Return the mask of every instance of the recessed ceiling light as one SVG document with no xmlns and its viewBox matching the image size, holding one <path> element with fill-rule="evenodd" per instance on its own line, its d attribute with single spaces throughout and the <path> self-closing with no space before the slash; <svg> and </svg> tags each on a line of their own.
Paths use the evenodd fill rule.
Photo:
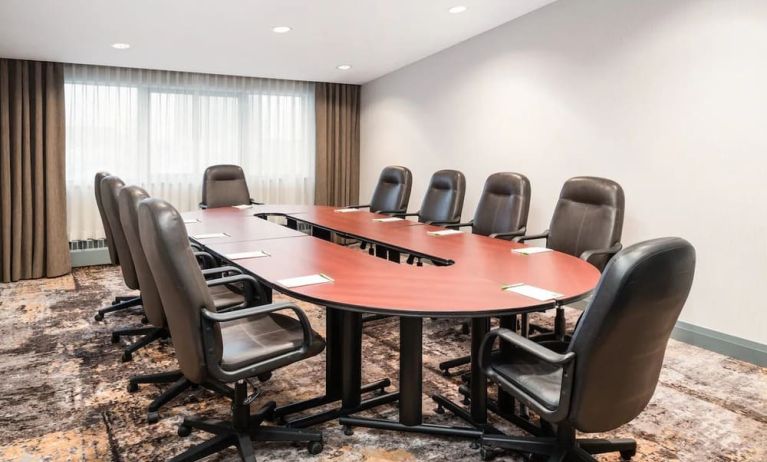
<svg viewBox="0 0 767 462">
<path fill-rule="evenodd" d="M 347 64 L 337 65 L 337 69 L 342 70 L 348 70 L 352 68 L 352 66 Z"/>
<path fill-rule="evenodd" d="M 120 50 L 125 50 L 130 48 L 131 46 L 130 44 L 124 43 L 115 43 L 111 45 L 114 48 Z"/>
<path fill-rule="evenodd" d="M 447 11 L 452 14 L 457 14 L 465 12 L 467 9 L 467 7 L 465 6 L 454 6 Z"/>
<path fill-rule="evenodd" d="M 285 26 L 277 26 L 272 28 L 273 32 L 281 34 L 284 33 L 286 33 L 292 30 L 291 27 Z"/>
</svg>

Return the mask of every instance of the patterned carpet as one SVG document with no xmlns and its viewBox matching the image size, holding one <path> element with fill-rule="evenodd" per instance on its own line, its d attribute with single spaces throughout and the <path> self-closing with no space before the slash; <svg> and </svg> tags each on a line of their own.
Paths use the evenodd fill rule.
<svg viewBox="0 0 767 462">
<path fill-rule="evenodd" d="M 228 416 L 227 401 L 200 389 L 184 394 L 161 411 L 162 419 L 156 425 L 147 425 L 145 408 L 160 388 L 146 385 L 132 395 L 125 390 L 129 375 L 175 369 L 171 344 L 154 345 L 134 355 L 132 363 L 120 362 L 121 345 L 111 345 L 109 333 L 114 328 L 139 324 L 139 316 L 126 313 L 108 315 L 104 322 L 93 321 L 94 310 L 125 291 L 117 268 L 93 267 L 74 270 L 73 274 L 59 278 L 1 285 L 0 293 L 0 461 L 145 461 L 164 460 L 206 437 L 197 431 L 185 440 L 176 435 L 176 426 L 184 415 Z M 671 341 L 659 385 L 652 402 L 639 418 L 609 435 L 619 437 L 634 437 L 640 446 L 637 461 L 767 461 L 767 370 L 678 342 Z M 318 461 L 414 461 L 479 460 L 478 453 L 465 441 L 356 428 L 354 435 L 345 437 L 336 422 L 324 424 L 325 450 L 318 456 L 309 456 L 304 445 L 269 444 L 256 447 L 259 461 L 309 460 Z M 441 377 L 436 363 L 467 351 L 469 337 L 460 333 L 458 322 L 449 320 L 424 321 L 424 412 L 429 423 L 461 424 L 455 418 L 435 414 L 427 393 L 438 391 L 453 396 L 460 379 Z M 318 395 L 323 389 L 324 359 L 323 355 L 279 371 L 263 387 L 263 397 L 257 401 L 273 399 L 282 404 Z M 363 375 L 366 382 L 388 377 L 397 382 L 398 338 L 396 320 L 388 319 L 366 326 Z M 324 330 L 323 309 L 303 304 L 318 332 Z M 385 406 L 363 415 L 396 418 L 396 407 Z M 209 460 L 240 460 L 233 449 Z M 511 454 L 499 455 L 497 461 L 523 460 Z M 493 423 L 508 432 L 522 433 L 494 419 Z M 617 454 L 599 460 L 616 461 Z"/>
</svg>

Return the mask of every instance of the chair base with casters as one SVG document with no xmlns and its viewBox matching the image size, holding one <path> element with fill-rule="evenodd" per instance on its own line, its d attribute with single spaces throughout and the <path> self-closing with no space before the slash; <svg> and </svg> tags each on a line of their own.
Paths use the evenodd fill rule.
<svg viewBox="0 0 767 462">
<path fill-rule="evenodd" d="M 491 460 L 495 453 L 488 448 L 501 448 L 532 455 L 530 460 L 535 461 L 558 462 L 573 461 L 598 462 L 592 455 L 614 452 L 619 452 L 622 460 L 627 461 L 636 455 L 637 444 L 635 440 L 629 439 L 577 439 L 575 429 L 569 425 L 562 423 L 557 426 L 556 435 L 541 437 L 528 437 L 505 435 L 492 435 L 486 434 L 482 436 L 480 454 L 482 460 Z"/>
<path fill-rule="evenodd" d="M 147 408 L 147 423 L 152 424 L 158 422 L 160 417 L 159 412 L 160 408 L 171 401 L 182 393 L 189 389 L 194 389 L 200 386 L 216 393 L 229 399 L 233 399 L 234 393 L 231 387 L 215 382 L 207 383 L 200 385 L 194 383 L 185 378 L 180 370 L 142 375 L 135 376 L 130 378 L 127 388 L 128 393 L 134 393 L 138 391 L 140 384 L 162 384 L 171 383 L 172 385 L 155 398 L 153 400 Z M 271 373 L 266 373 L 257 377 L 261 382 L 265 382 L 271 378 Z"/>
<path fill-rule="evenodd" d="M 323 450 L 322 432 L 301 429 L 270 426 L 262 426 L 263 422 L 271 415 L 276 407 L 276 403 L 270 402 L 263 406 L 254 414 L 250 414 L 250 403 L 257 396 L 258 392 L 249 397 L 247 393 L 247 385 L 245 381 L 238 381 L 235 385 L 232 407 L 232 416 L 231 421 L 215 421 L 191 418 L 185 418 L 183 422 L 178 429 L 178 434 L 183 437 L 188 436 L 193 429 L 203 430 L 216 436 L 172 458 L 170 462 L 188 462 L 198 460 L 232 446 L 237 448 L 242 460 L 248 462 L 256 462 L 253 443 L 270 441 L 293 442 L 307 442 L 309 454 L 318 454 Z"/>
<path fill-rule="evenodd" d="M 101 321 L 104 319 L 104 315 L 110 313 L 136 307 L 141 305 L 142 301 L 140 296 L 128 297 L 124 296 L 120 296 L 115 298 L 115 299 L 110 306 L 100 309 L 94 317 L 95 321 Z"/>
<path fill-rule="evenodd" d="M 169 337 L 168 331 L 164 328 L 152 327 L 139 327 L 137 328 L 131 328 L 119 329 L 112 332 L 111 339 L 112 343 L 119 343 L 121 337 L 132 336 L 142 336 L 139 340 L 127 346 L 124 350 L 121 358 L 124 363 L 132 360 L 132 354 L 138 350 L 158 340 L 164 339 Z"/>
</svg>

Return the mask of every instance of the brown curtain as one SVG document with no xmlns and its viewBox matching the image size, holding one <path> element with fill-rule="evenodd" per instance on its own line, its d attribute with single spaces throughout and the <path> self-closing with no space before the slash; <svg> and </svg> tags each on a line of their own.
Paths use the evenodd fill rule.
<svg viewBox="0 0 767 462">
<path fill-rule="evenodd" d="M 67 232 L 65 177 L 65 124 L 63 64 L 4 59 L 0 59 L 0 281 L 5 282 L 34 278 L 59 276 L 71 271 Z"/>
<path fill-rule="evenodd" d="M 354 85 L 327 83 L 317 83 L 315 89 L 316 131 L 316 157 L 315 204 L 320 205 L 342 206 L 357 203 L 359 194 L 360 116 L 360 86 Z"/>
</svg>

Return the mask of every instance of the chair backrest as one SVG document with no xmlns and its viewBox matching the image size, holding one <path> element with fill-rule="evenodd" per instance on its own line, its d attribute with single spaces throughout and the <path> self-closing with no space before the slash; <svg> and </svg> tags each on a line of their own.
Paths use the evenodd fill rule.
<svg viewBox="0 0 767 462">
<path fill-rule="evenodd" d="M 531 197 L 531 188 L 529 180 L 522 174 L 507 172 L 491 174 L 487 179 L 475 212 L 472 229 L 473 233 L 487 236 L 491 234 L 517 231 L 521 228 L 526 227 Z"/>
<path fill-rule="evenodd" d="M 216 310 L 202 273 L 196 261 L 188 240 L 186 229 L 181 216 L 168 202 L 155 198 L 147 198 L 139 203 L 139 228 L 141 241 L 165 311 L 169 329 L 181 371 L 187 379 L 198 384 L 206 381 L 208 373 L 202 341 L 201 314 L 202 307 L 212 311 Z M 216 356 L 220 359 L 222 351 L 220 331 L 216 326 L 214 333 L 217 339 Z"/>
<path fill-rule="evenodd" d="M 624 194 L 620 185 L 612 180 L 593 177 L 576 177 L 567 181 L 562 188 L 549 228 L 548 247 L 578 257 L 586 250 L 609 248 L 621 240 L 624 212 Z M 595 257 L 592 261 L 599 269 L 603 269 L 609 258 L 605 257 Z"/>
<path fill-rule="evenodd" d="M 250 197 L 244 173 L 241 167 L 236 165 L 214 165 L 205 170 L 203 181 L 202 196 L 202 204 L 210 208 L 249 204 L 250 202 Z"/>
<path fill-rule="evenodd" d="M 419 212 L 418 222 L 459 222 L 461 217 L 462 210 L 465 193 L 465 177 L 461 172 L 454 170 L 441 170 L 434 173 L 431 178 Z"/>
<path fill-rule="evenodd" d="M 143 309 L 150 323 L 157 327 L 167 327 L 166 320 L 158 290 L 147 261 L 145 253 L 140 241 L 138 217 L 138 205 L 141 200 L 150 197 L 146 191 L 137 186 L 126 186 L 121 189 L 118 198 L 119 210 L 122 227 L 135 269 L 141 293 Z"/>
<path fill-rule="evenodd" d="M 381 211 L 406 211 L 409 203 L 410 194 L 412 186 L 412 174 L 410 170 L 401 166 L 388 166 L 382 170 L 370 203 L 370 210 L 374 212 Z"/>
<path fill-rule="evenodd" d="M 653 395 L 661 369 L 668 340 L 686 300 L 692 284 L 695 266 L 695 250 L 690 243 L 680 238 L 661 238 L 633 245 L 618 253 L 608 264 L 596 289 L 593 300 L 585 311 L 568 348 L 576 354 L 573 392 L 568 420 L 579 430 L 586 432 L 599 432 L 612 430 L 632 420 L 643 410 Z"/>
<path fill-rule="evenodd" d="M 100 184 L 102 205 L 109 224 L 124 281 L 127 286 L 132 289 L 140 289 L 133 261 L 120 219 L 118 199 L 121 190 L 124 186 L 124 182 L 116 176 L 108 176 L 103 178 Z"/>
<path fill-rule="evenodd" d="M 95 176 L 94 187 L 95 199 L 105 233 L 105 237 L 111 263 L 115 265 L 119 263 L 118 256 L 116 251 L 110 226 L 108 220 L 104 211 L 101 194 L 101 181 L 106 177 L 111 175 L 107 172 L 97 172 Z"/>
</svg>

